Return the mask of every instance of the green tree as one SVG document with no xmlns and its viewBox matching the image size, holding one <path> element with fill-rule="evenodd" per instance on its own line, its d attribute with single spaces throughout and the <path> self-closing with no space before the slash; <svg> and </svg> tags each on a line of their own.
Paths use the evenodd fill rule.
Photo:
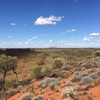
<svg viewBox="0 0 100 100">
<path fill-rule="evenodd" d="M 4 89 L 5 80 L 7 73 L 7 72 L 12 70 L 13 72 L 16 76 L 16 82 L 18 82 L 18 76 L 16 71 L 17 65 L 17 57 L 8 56 L 4 54 L 3 54 L 1 55 L 0 56 L 0 69 L 2 70 L 3 76 L 3 87 Z"/>
</svg>

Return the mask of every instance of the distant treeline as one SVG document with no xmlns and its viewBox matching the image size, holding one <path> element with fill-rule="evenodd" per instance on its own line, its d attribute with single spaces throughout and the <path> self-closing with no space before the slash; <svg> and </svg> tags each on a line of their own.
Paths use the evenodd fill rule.
<svg viewBox="0 0 100 100">
<path fill-rule="evenodd" d="M 21 56 L 21 55 L 33 52 L 35 52 L 35 49 L 23 49 L 25 48 L 21 49 L 23 48 L 19 49 L 20 48 L 16 49 L 0 49 L 0 56 L 2 54 L 14 56 Z"/>
</svg>

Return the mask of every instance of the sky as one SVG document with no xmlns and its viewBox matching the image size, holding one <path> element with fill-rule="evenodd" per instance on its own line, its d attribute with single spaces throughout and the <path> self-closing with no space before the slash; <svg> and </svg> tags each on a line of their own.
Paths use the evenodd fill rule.
<svg viewBox="0 0 100 100">
<path fill-rule="evenodd" d="M 46 48 L 50 47 L 67 48 L 91 48 L 89 47 L 96 48 L 100 48 L 100 0 L 0 0 L 0 48 Z"/>
</svg>

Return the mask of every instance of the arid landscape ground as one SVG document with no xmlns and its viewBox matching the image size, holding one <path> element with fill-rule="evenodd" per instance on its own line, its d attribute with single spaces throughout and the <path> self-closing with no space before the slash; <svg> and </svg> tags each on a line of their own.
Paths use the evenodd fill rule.
<svg viewBox="0 0 100 100">
<path fill-rule="evenodd" d="M 18 60 L 17 61 L 17 66 L 16 71 L 18 75 L 18 81 L 16 84 L 15 76 L 12 70 L 7 72 L 6 80 L 4 85 L 5 89 L 6 90 L 2 90 L 2 86 L 0 92 L 0 100 L 100 100 L 100 49 L 98 48 L 92 49 L 94 48 L 77 48 L 72 49 L 52 48 L 46 48 L 44 49 L 1 49 L 0 51 L 0 55 L 4 54 L 8 56 L 17 56 Z M 0 86 L 1 86 L 3 77 L 2 70 L 1 68 L 0 70 Z"/>
</svg>

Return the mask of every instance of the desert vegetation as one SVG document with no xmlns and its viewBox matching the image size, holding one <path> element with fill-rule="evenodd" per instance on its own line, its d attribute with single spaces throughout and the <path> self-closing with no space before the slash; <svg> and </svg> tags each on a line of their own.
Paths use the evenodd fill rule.
<svg viewBox="0 0 100 100">
<path fill-rule="evenodd" d="M 82 48 L 67 49 L 63 48 L 50 48 L 42 49 L 39 48 L 35 49 L 1 49 L 0 52 L 0 100 L 13 100 L 12 97 L 18 95 L 15 100 L 64 100 L 65 98 L 73 100 L 80 100 L 84 97 L 85 100 L 96 100 L 94 95 L 96 94 L 91 95 L 90 90 L 94 89 L 100 85 L 100 49 L 98 48 L 86 48 L 88 49 Z"/>
</svg>

